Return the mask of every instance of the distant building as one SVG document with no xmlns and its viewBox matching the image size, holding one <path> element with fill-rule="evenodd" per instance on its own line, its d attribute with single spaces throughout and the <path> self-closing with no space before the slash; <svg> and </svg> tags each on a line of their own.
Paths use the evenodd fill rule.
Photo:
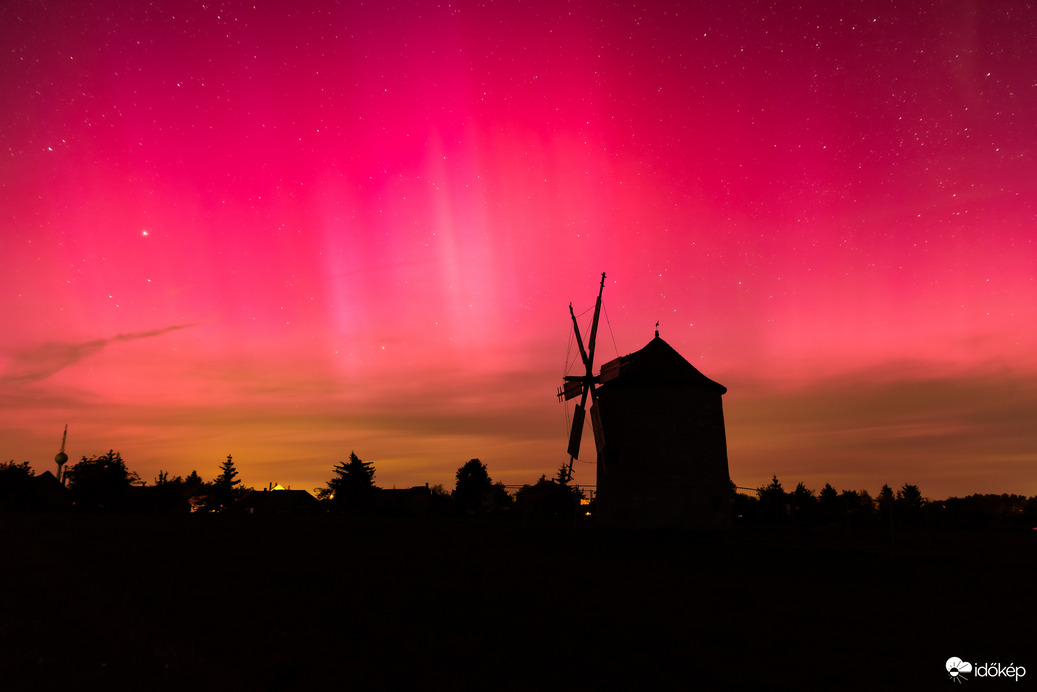
<svg viewBox="0 0 1037 692">
<path fill-rule="evenodd" d="M 657 334 L 643 349 L 603 364 L 598 379 L 596 411 L 591 411 L 598 447 L 596 508 L 597 520 L 606 526 L 722 530 L 731 528 L 730 486 L 722 396 L 728 389 L 702 374 Z"/>
<path fill-rule="evenodd" d="M 305 490 L 273 489 L 275 490 L 254 491 L 242 498 L 238 504 L 251 514 L 298 514 L 317 513 L 321 511 L 321 504 L 315 497 Z"/>
<path fill-rule="evenodd" d="M 48 510 L 66 510 L 72 507 L 72 499 L 70 490 L 52 473 L 48 469 L 32 478 L 33 492 L 29 503 L 33 508 Z"/>
<path fill-rule="evenodd" d="M 587 500 L 580 497 L 581 493 L 575 485 L 564 485 L 559 482 L 542 477 L 533 485 L 525 485 L 514 495 L 516 508 L 523 518 L 574 518 Z"/>
<path fill-rule="evenodd" d="M 428 514 L 432 508 L 433 502 L 433 493 L 427 484 L 423 486 L 419 486 L 403 489 L 378 489 L 374 497 L 374 509 L 378 514 L 397 516 L 415 516 Z"/>
</svg>

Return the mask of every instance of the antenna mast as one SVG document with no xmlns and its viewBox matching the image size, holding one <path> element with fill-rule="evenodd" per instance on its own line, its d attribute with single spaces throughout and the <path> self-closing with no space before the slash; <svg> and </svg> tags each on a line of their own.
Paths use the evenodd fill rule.
<svg viewBox="0 0 1037 692">
<path fill-rule="evenodd" d="M 67 430 L 68 424 L 66 423 L 62 439 L 60 451 L 55 457 L 55 461 L 58 467 L 58 472 L 57 477 L 59 482 L 64 486 L 63 465 L 67 462 L 68 457 L 64 450 L 67 437 Z"/>
</svg>

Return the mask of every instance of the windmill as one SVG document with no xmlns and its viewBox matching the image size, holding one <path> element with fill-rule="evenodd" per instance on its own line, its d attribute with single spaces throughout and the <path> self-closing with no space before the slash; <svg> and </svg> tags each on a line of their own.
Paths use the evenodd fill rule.
<svg viewBox="0 0 1037 692">
<path fill-rule="evenodd" d="M 586 348 L 571 304 L 569 310 L 583 366 L 582 374 L 564 377 L 557 396 L 564 401 L 581 397 L 573 416 L 568 449 L 570 457 L 567 476 L 571 479 L 574 460 L 578 459 L 588 403 L 597 451 L 594 520 L 601 526 L 721 531 L 731 528 L 730 483 L 722 398 L 728 389 L 703 374 L 660 337 L 657 323 L 654 338 L 641 349 L 601 364 L 597 376 L 594 372 L 595 345 L 605 277 L 603 273 Z"/>
<path fill-rule="evenodd" d="M 595 392 L 597 381 L 593 373 L 593 363 L 597 329 L 601 307 L 605 276 L 603 271 L 586 349 L 585 349 L 575 314 L 571 302 L 569 306 L 576 341 L 585 369 L 584 375 L 563 376 L 564 384 L 558 390 L 559 401 L 568 401 L 580 395 L 580 403 L 575 407 L 568 447 L 570 458 L 567 477 L 572 478 L 573 463 L 579 456 L 580 447 L 586 412 L 587 398 L 592 399 L 591 415 L 596 445 L 599 451 L 603 448 L 603 440 L 600 423 L 596 418 L 598 412 L 596 404 L 597 399 Z"/>
</svg>

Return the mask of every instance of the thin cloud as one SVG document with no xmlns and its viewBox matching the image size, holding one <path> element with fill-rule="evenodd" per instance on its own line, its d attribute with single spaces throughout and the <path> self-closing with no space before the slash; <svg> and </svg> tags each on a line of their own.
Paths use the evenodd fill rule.
<svg viewBox="0 0 1037 692">
<path fill-rule="evenodd" d="M 884 482 L 894 486 L 907 482 L 920 485 L 931 496 L 946 496 L 959 491 L 961 477 L 975 476 L 969 487 L 976 492 L 1031 492 L 1024 464 L 1032 464 L 1037 438 L 1032 428 L 1032 413 L 1037 402 L 1037 376 L 1029 373 L 983 372 L 880 382 L 875 372 L 866 371 L 791 392 L 761 392 L 739 399 L 736 389 L 725 405 L 731 472 L 740 485 L 766 483 L 774 472 L 787 484 L 802 480 L 816 489 L 825 483 L 851 483 L 874 490 Z"/>
<path fill-rule="evenodd" d="M 68 367 L 100 352 L 112 343 L 132 341 L 155 337 L 174 331 L 198 325 L 198 322 L 139 332 L 118 334 L 112 337 L 76 343 L 47 342 L 33 348 L 15 354 L 12 364 L 6 373 L 0 377 L 0 385 L 22 385 L 41 381 Z"/>
</svg>

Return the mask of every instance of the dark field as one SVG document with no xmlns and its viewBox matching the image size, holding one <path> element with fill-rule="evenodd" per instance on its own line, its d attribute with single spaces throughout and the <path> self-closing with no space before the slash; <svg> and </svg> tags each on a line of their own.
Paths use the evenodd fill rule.
<svg viewBox="0 0 1037 692">
<path fill-rule="evenodd" d="M 366 519 L 335 517 L 0 515 L 2 614 L 0 625 L 0 690 L 82 689 L 125 690 L 520 689 L 956 689 L 943 667 L 948 657 L 1026 666 L 1023 680 L 969 678 L 968 689 L 1032 688 L 1037 681 L 1034 583 L 1037 565 L 1037 533 L 904 533 L 890 547 L 888 532 L 847 535 L 840 528 L 797 539 L 784 532 L 740 529 L 722 540 L 679 534 L 606 532 L 576 525 L 535 525 L 506 520 Z"/>
</svg>

